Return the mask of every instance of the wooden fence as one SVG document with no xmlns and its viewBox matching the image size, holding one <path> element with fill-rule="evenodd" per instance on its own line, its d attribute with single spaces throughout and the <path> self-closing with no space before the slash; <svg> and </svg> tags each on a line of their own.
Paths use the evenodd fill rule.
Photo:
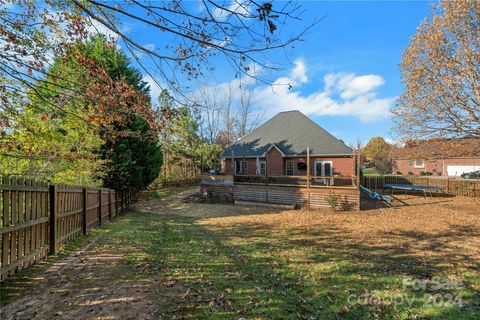
<svg viewBox="0 0 480 320">
<path fill-rule="evenodd" d="M 480 196 L 480 180 L 441 177 L 421 176 L 410 176 L 388 175 L 386 176 L 363 176 L 361 179 L 361 184 L 366 187 L 372 190 L 383 192 L 384 186 L 386 184 L 412 184 L 436 186 L 442 186 L 445 193 L 457 196 L 464 196 L 475 197 Z"/>
<path fill-rule="evenodd" d="M 91 228 L 99 225 L 115 216 L 133 201 L 133 191 L 118 191 L 103 188 L 97 189 L 57 184 L 49 184 L 39 181 L 10 177 L 0 177 L 0 279 L 3 279 L 51 254 L 55 255 L 60 248 L 70 239 L 79 235 L 86 235 Z"/>
</svg>

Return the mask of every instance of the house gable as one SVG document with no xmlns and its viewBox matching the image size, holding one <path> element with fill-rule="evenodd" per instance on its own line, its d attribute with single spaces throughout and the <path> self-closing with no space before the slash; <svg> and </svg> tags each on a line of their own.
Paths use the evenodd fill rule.
<svg viewBox="0 0 480 320">
<path fill-rule="evenodd" d="M 222 158 L 234 157 L 255 157 L 264 156 L 270 148 L 275 147 L 284 157 L 289 156 L 299 156 L 306 155 L 308 146 L 312 155 L 324 156 L 329 155 L 351 155 L 352 151 L 344 142 L 336 138 L 318 125 L 299 111 L 289 111 L 280 113 L 249 134 L 245 136 L 223 152 Z"/>
</svg>

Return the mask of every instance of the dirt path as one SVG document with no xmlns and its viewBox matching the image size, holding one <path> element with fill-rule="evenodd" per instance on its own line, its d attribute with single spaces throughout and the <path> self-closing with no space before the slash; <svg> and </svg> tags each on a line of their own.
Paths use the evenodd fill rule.
<svg viewBox="0 0 480 320">
<path fill-rule="evenodd" d="M 159 293 L 159 283 L 165 279 L 154 277 L 145 277 L 142 273 L 145 266 L 141 263 L 133 263 L 128 259 L 142 254 L 142 248 L 133 246 L 128 243 L 118 244 L 117 239 L 109 233 L 109 225 L 103 230 L 96 230 L 98 234 L 90 239 L 87 244 L 67 257 L 56 262 L 32 275 L 21 275 L 4 285 L 2 296 L 6 294 L 20 298 L 3 297 L 10 300 L 1 310 L 1 319 L 144 319 L 161 318 L 161 313 L 155 308 L 156 302 L 151 296 Z M 190 212 L 190 205 L 181 202 L 182 198 L 195 191 L 195 189 L 187 189 L 163 199 L 154 199 L 137 204 L 132 210 L 147 211 L 158 214 L 181 213 Z M 170 285 L 167 290 L 175 297 L 175 289 Z M 125 215 L 122 220 L 129 218 Z"/>
<path fill-rule="evenodd" d="M 36 283 L 34 288 L 2 308 L 2 316 L 7 319 L 114 319 L 113 314 L 122 315 L 121 318 L 128 319 L 145 319 L 154 312 L 153 303 L 146 297 L 151 290 L 148 284 L 143 281 L 136 281 L 129 273 L 129 267 L 122 262 L 125 253 L 121 250 L 112 250 L 96 244 L 92 244 L 91 248 L 76 252 L 72 257 L 56 262 L 43 273 L 33 279 Z"/>
</svg>

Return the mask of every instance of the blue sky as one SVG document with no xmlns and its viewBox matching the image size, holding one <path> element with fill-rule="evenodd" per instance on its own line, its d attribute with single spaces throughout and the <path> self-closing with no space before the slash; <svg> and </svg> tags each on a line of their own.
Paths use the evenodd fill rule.
<svg viewBox="0 0 480 320">
<path fill-rule="evenodd" d="M 326 18 L 311 32 L 305 44 L 299 45 L 296 55 L 304 59 L 307 65 L 316 66 L 310 76 L 312 80 L 301 89 L 306 95 L 322 86 L 322 79 L 325 74 L 343 72 L 359 75 L 376 75 L 384 79 L 384 84 L 378 86 L 374 90 L 380 98 L 394 98 L 401 94 L 403 89 L 401 82 L 399 64 L 401 60 L 401 53 L 408 43 L 409 38 L 414 34 L 420 22 L 429 14 L 432 3 L 424 1 L 382 2 L 373 1 L 343 2 L 332 2 L 308 1 L 303 3 L 309 14 L 316 15 L 327 14 Z M 315 121 L 328 130 L 346 141 L 353 143 L 358 139 L 365 143 L 372 137 L 378 135 L 394 139 L 396 138 L 391 134 L 389 118 L 380 113 L 378 118 L 373 117 L 367 121 L 362 121 L 356 116 L 311 116 Z M 370 107 L 366 103 L 365 108 Z"/>
<path fill-rule="evenodd" d="M 384 2 L 374 1 L 299 1 L 305 13 L 301 15 L 304 21 L 285 26 L 288 33 L 300 30 L 313 20 L 324 17 L 318 24 L 303 37 L 304 41 L 296 44 L 295 49 L 289 50 L 286 58 L 283 52 L 275 52 L 270 54 L 269 58 L 282 62 L 282 70 L 276 73 L 260 71 L 274 83 L 273 88 L 252 80 L 248 81 L 248 89 L 254 93 L 256 106 L 265 111 L 265 120 L 281 111 L 297 109 L 305 113 L 324 128 L 351 145 L 359 141 L 365 144 L 372 136 L 381 136 L 394 141 L 396 136 L 391 133 L 391 124 L 388 113 L 403 90 L 401 82 L 399 65 L 402 52 L 421 21 L 428 16 L 433 1 L 388 1 Z M 220 90 L 229 84 L 236 83 L 233 70 L 220 59 L 214 62 L 216 70 L 200 83 L 184 83 L 190 87 L 210 86 Z M 123 26 L 124 30 L 142 44 L 152 49 L 169 40 L 153 29 L 128 24 Z M 146 75 L 146 80 L 151 83 L 153 97 L 158 95 L 159 89 Z M 198 2 L 192 1 L 187 4 L 194 10 L 198 10 Z M 290 91 L 283 83 L 292 83 L 293 87 Z"/>
</svg>

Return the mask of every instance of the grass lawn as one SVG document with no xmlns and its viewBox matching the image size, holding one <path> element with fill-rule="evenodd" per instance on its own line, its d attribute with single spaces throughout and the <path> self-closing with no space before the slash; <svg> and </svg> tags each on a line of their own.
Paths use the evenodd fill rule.
<svg viewBox="0 0 480 320">
<path fill-rule="evenodd" d="M 454 198 L 434 204 L 422 204 L 402 209 L 380 209 L 363 212 L 333 213 L 329 211 L 275 211 L 271 209 L 188 203 L 181 202 L 184 191 L 165 197 L 156 197 L 138 204 L 134 211 L 95 231 L 86 241 L 92 247 L 74 252 L 67 257 L 7 282 L 3 287 L 4 317 L 13 319 L 15 315 L 25 318 L 102 319 L 389 319 L 478 319 L 480 315 L 480 280 L 479 261 L 480 255 L 478 203 L 471 199 Z"/>
<path fill-rule="evenodd" d="M 373 167 L 371 168 L 366 168 L 362 169 L 362 172 L 364 176 L 380 176 L 380 174 L 377 170 L 377 169 Z"/>
</svg>

